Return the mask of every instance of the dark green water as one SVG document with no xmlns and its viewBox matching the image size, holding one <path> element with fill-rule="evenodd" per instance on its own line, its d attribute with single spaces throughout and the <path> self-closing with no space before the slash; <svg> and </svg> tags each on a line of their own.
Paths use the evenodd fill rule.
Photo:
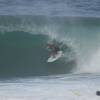
<svg viewBox="0 0 100 100">
<path fill-rule="evenodd" d="M 46 61 L 50 54 L 46 48 L 47 43 L 48 39 L 49 38 L 45 35 L 34 35 L 23 32 L 16 31 L 18 32 L 9 32 L 3 35 L 0 35 L 0 76 L 3 77 L 17 77 L 21 76 L 22 77 L 31 76 L 38 75 L 36 76 L 45 75 L 58 74 L 70 72 L 71 68 L 72 69 L 71 65 L 73 65 L 72 62 L 66 63 L 62 61 L 58 61 L 50 64 L 46 62 Z"/>
<path fill-rule="evenodd" d="M 77 62 L 79 62 L 76 58 L 72 60 L 68 61 L 67 60 L 60 59 L 57 61 L 52 63 L 48 63 L 46 62 L 50 54 L 50 53 L 46 48 L 48 41 L 55 39 L 58 43 L 63 44 L 63 48 L 61 48 L 64 52 L 65 57 L 66 53 L 70 55 L 68 56 L 73 56 L 73 54 L 69 54 L 69 52 L 72 51 L 74 52 L 75 50 L 74 46 L 78 47 L 75 49 L 79 49 L 78 53 L 80 54 L 81 59 L 89 58 L 89 54 L 90 55 L 98 48 L 99 44 L 100 35 L 99 34 L 100 19 L 98 18 L 90 18 L 70 17 L 63 17 L 33 16 L 0 16 L 0 77 L 23 77 L 34 76 L 49 75 L 60 74 L 71 73 L 73 69 L 75 69 L 77 65 Z M 70 45 L 74 40 L 75 40 L 74 44 Z M 61 42 L 61 41 L 63 39 L 67 41 Z M 80 44 L 79 45 L 79 46 L 76 45 Z M 67 40 L 69 39 L 70 41 Z"/>
</svg>

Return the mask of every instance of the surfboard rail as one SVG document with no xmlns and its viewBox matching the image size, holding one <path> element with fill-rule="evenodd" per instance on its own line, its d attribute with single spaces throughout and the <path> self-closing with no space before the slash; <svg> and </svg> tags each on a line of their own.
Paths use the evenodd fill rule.
<svg viewBox="0 0 100 100">
<path fill-rule="evenodd" d="M 47 62 L 53 62 L 59 59 L 59 57 L 60 59 L 62 55 L 62 51 L 58 51 L 56 55 L 54 55 L 56 56 L 52 55 L 48 58 Z"/>
</svg>

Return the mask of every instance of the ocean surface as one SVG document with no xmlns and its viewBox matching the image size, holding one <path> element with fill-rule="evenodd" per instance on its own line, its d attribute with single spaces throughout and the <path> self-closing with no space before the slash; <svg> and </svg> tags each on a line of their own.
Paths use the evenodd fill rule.
<svg viewBox="0 0 100 100">
<path fill-rule="evenodd" d="M 96 91 L 100 91 L 100 32 L 100 0 L 0 0 L 0 100 L 100 100 L 100 96 L 96 96 Z M 53 43 L 59 46 L 63 53 L 62 57 L 56 61 L 52 63 L 48 63 L 47 60 L 51 53 L 47 48 L 47 43 Z"/>
</svg>

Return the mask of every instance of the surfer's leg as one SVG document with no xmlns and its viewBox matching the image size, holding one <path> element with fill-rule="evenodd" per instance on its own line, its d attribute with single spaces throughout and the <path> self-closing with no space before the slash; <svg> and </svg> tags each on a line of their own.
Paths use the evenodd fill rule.
<svg viewBox="0 0 100 100">
<path fill-rule="evenodd" d="M 52 51 L 52 55 L 54 59 L 57 53 L 54 51 Z"/>
</svg>

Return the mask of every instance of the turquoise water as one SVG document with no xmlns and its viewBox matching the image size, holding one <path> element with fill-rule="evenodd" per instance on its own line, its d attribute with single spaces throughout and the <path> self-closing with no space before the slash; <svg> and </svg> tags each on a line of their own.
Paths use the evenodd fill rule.
<svg viewBox="0 0 100 100">
<path fill-rule="evenodd" d="M 99 35 L 99 31 L 100 19 L 98 18 L 91 18 L 71 17 L 59 17 L 29 16 L 0 16 L 1 23 L 0 24 L 0 34 L 1 32 L 0 39 L 0 58 L 1 62 L 0 64 L 1 68 L 0 73 L 1 78 L 4 77 L 17 77 L 37 76 L 60 74 L 75 73 L 77 69 L 77 68 L 80 64 L 87 63 L 91 57 L 98 48 L 99 44 L 99 40 L 100 36 Z M 47 63 L 47 60 L 50 54 L 50 53 L 47 49 L 47 43 L 49 43 L 50 42 L 56 42 L 64 53 L 64 57 L 53 63 Z M 81 69 L 84 67 L 80 68 Z"/>
</svg>

